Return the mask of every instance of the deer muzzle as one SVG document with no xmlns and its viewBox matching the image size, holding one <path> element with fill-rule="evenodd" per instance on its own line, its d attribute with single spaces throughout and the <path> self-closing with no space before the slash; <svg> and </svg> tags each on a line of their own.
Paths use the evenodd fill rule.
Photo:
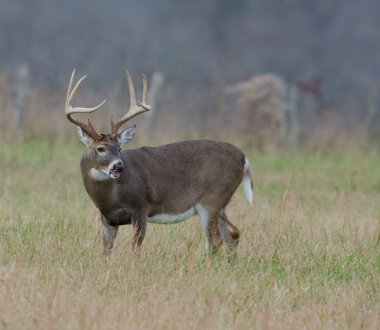
<svg viewBox="0 0 380 330">
<path fill-rule="evenodd" d="M 111 178 L 115 179 L 119 178 L 124 169 L 124 165 L 122 161 L 120 159 L 112 162 L 109 166 L 109 174 L 111 177 Z"/>
</svg>

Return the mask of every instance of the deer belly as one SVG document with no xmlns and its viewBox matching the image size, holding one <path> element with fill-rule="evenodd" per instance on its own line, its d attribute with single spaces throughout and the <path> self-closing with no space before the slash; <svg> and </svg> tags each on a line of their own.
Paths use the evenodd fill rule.
<svg viewBox="0 0 380 330">
<path fill-rule="evenodd" d="M 194 207 L 193 207 L 188 210 L 182 213 L 176 214 L 166 214 L 164 213 L 158 214 L 148 217 L 148 222 L 150 223 L 163 224 L 173 224 L 182 222 L 188 219 L 196 214 L 196 211 Z"/>
</svg>

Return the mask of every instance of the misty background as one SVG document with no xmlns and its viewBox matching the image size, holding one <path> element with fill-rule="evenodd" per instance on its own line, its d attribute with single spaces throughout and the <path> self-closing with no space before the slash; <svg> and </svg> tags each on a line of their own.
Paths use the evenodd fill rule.
<svg viewBox="0 0 380 330">
<path fill-rule="evenodd" d="M 265 0 L 174 1 L 128 0 L 90 1 L 0 0 L 0 72 L 8 88 L 2 92 L 2 102 L 10 108 L 25 108 L 26 117 L 35 110 L 27 90 L 36 90 L 46 99 L 55 95 L 56 106 L 51 111 L 62 112 L 67 84 L 73 68 L 89 76 L 84 89 L 98 94 L 90 104 L 109 96 L 111 104 L 121 104 L 125 107 L 128 101 L 124 72 L 125 66 L 130 70 L 137 90 L 141 89 L 140 73 L 145 73 L 151 79 L 156 72 L 164 79 L 155 104 L 156 111 L 154 121 L 167 120 L 174 117 L 192 132 L 209 136 L 210 130 L 228 129 L 233 125 L 235 134 L 244 132 L 247 141 L 256 139 L 254 125 L 246 122 L 253 120 L 271 121 L 270 135 L 276 134 L 276 141 L 288 139 L 291 131 L 296 132 L 294 140 L 302 140 L 312 127 L 325 128 L 330 122 L 334 132 L 338 128 L 351 134 L 353 129 L 367 125 L 368 134 L 377 138 L 380 104 L 380 2 L 373 0 L 362 1 L 298 0 L 277 1 Z M 264 108 L 283 113 L 274 121 L 266 116 L 249 116 L 258 109 L 257 100 L 248 102 L 238 84 L 263 75 L 272 90 L 265 95 L 266 100 L 277 93 L 279 102 L 274 101 Z M 6 93 L 10 93 L 10 100 L 5 103 Z M 254 87 L 249 93 L 257 93 Z M 235 124 L 240 118 L 243 124 Z"/>
</svg>

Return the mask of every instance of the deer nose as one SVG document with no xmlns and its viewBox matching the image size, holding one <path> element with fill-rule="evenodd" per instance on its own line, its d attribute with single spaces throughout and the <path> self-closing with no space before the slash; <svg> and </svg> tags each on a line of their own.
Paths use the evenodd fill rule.
<svg viewBox="0 0 380 330">
<path fill-rule="evenodd" d="M 122 161 L 120 161 L 116 162 L 113 166 L 113 169 L 119 171 L 117 172 L 122 172 L 124 169 L 124 165 Z"/>
</svg>

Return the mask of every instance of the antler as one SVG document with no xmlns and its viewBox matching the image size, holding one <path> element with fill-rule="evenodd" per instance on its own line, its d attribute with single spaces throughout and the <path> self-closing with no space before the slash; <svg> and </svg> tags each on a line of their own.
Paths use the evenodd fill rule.
<svg viewBox="0 0 380 330">
<path fill-rule="evenodd" d="M 128 121 L 139 114 L 150 110 L 150 106 L 147 103 L 147 79 L 145 75 L 143 75 L 143 89 L 142 102 L 139 102 L 139 105 L 137 105 L 135 92 L 133 84 L 128 70 L 126 70 L 126 74 L 128 82 L 129 91 L 130 97 L 130 107 L 126 114 L 120 119 L 115 123 L 111 119 L 111 128 L 112 134 L 117 134 L 121 126 Z"/>
<path fill-rule="evenodd" d="M 80 127 L 93 138 L 96 140 L 101 137 L 96 131 L 88 118 L 88 124 L 83 123 L 76 120 L 71 117 L 72 114 L 79 113 L 90 113 L 95 111 L 102 107 L 106 101 L 106 99 L 102 101 L 99 105 L 91 108 L 77 107 L 72 107 L 71 102 L 73 98 L 75 93 L 83 81 L 87 77 L 86 75 L 80 78 L 73 88 L 72 87 L 76 70 L 74 69 L 71 76 L 68 88 L 65 106 L 65 112 L 67 117 L 69 121 Z"/>
</svg>

